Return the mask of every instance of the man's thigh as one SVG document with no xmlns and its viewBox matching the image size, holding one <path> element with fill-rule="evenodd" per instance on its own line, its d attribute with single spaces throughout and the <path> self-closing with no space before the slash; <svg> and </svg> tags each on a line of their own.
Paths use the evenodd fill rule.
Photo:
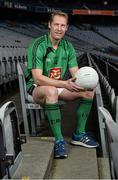
<svg viewBox="0 0 118 180">
<path fill-rule="evenodd" d="M 93 98 L 94 94 L 94 92 L 93 91 L 77 92 L 72 92 L 66 89 L 62 88 L 57 88 L 58 90 L 58 96 L 59 100 L 63 100 L 68 101 L 77 99 L 82 97 L 85 98 L 91 98 L 89 99 Z M 43 104 L 45 103 L 45 95 L 47 90 L 47 86 L 40 86 L 36 87 L 33 91 L 33 97 L 34 101 L 38 103 Z"/>
<path fill-rule="evenodd" d="M 59 94 L 59 98 L 60 100 L 64 100 L 68 101 L 73 100 L 80 98 L 85 98 L 90 99 L 94 97 L 94 91 L 86 91 L 82 92 L 84 91 L 76 92 L 72 92 L 66 89 L 62 89 L 64 90 Z"/>
<path fill-rule="evenodd" d="M 48 89 L 49 89 L 48 86 L 38 86 L 36 87 L 35 87 L 32 94 L 33 98 L 36 103 L 44 104 L 45 103 L 45 99 Z M 61 94 L 63 90 L 63 88 L 57 88 L 58 92 L 58 97 L 59 95 L 60 94 Z"/>
<path fill-rule="evenodd" d="M 75 95 L 75 93 L 63 88 L 63 91 L 60 92 L 59 97 L 60 100 L 64 100 L 68 101 L 69 100 L 73 100 L 77 98 L 78 97 L 77 92 Z M 60 88 L 59 87 L 59 89 L 60 89 Z M 62 89 L 62 88 L 61 87 L 61 89 Z"/>
</svg>

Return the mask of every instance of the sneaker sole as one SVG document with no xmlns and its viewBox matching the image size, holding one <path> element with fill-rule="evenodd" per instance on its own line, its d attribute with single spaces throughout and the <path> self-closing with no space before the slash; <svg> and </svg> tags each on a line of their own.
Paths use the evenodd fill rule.
<svg viewBox="0 0 118 180">
<path fill-rule="evenodd" d="M 91 146 L 83 143 L 81 142 L 75 141 L 71 141 L 72 146 L 73 145 L 76 145 L 85 147 L 90 148 L 95 148 L 99 146 L 100 145 L 95 146 Z"/>
<path fill-rule="evenodd" d="M 54 156 L 55 159 L 64 159 L 68 157 L 68 155 L 64 155 L 60 156 Z"/>
</svg>

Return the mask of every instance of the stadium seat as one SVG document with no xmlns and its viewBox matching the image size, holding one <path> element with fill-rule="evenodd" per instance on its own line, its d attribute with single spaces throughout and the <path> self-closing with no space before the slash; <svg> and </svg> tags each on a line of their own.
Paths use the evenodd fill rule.
<svg viewBox="0 0 118 180">
<path fill-rule="evenodd" d="M 106 147 L 105 134 L 105 129 L 103 116 L 102 118 L 101 115 L 98 109 L 100 106 L 103 107 L 103 101 L 101 91 L 100 84 L 98 84 L 98 86 L 96 88 L 96 98 L 97 108 L 98 116 L 99 128 L 100 132 L 101 146 L 102 152 L 104 157 L 106 157 L 107 151 Z"/>
<path fill-rule="evenodd" d="M 118 141 L 118 124 L 115 123 L 111 115 L 107 109 L 103 107 L 99 107 L 99 110 L 104 117 L 106 126 L 107 126 L 107 128 L 113 141 Z"/>
<path fill-rule="evenodd" d="M 6 47 L 1 49 L 2 53 L 1 51 L 3 61 L 5 64 L 6 71 L 5 76 L 6 76 L 6 80 L 9 82 L 13 80 L 13 79 L 12 75 L 13 77 L 12 71 L 12 58 L 10 53 L 10 49 Z"/>
<path fill-rule="evenodd" d="M 118 179 L 118 152 L 117 150 L 118 146 L 118 124 L 115 122 L 114 121 L 111 115 L 107 109 L 103 107 L 99 107 L 99 110 L 103 117 L 104 117 L 105 123 L 105 127 L 107 134 L 107 145 L 108 149 L 107 147 L 109 158 L 109 159 L 111 170 L 112 179 Z M 115 173 L 114 171 L 115 169 Z"/>
<path fill-rule="evenodd" d="M 15 105 L 12 101 L 10 101 L 6 103 L 0 108 L 0 147 L 3 147 L 1 148 L 0 149 L 0 158 L 2 158 L 2 161 L 0 161 L 0 171 L 3 171 L 1 172 L 0 173 L 0 179 L 2 179 L 5 177 L 8 179 L 12 177 L 16 170 L 22 158 L 21 147 L 21 140 L 19 128 L 19 124 L 17 111 Z M 2 165 L 2 169 L 1 167 Z"/>
<path fill-rule="evenodd" d="M 2 79 L 1 80 L 3 85 L 3 83 L 7 83 L 8 82 L 7 73 L 7 67 L 6 69 L 7 64 L 6 66 L 7 62 L 6 58 L 4 58 L 2 53 L 2 49 L 0 49 L 0 64 L 1 72 L 0 72 Z"/>
<path fill-rule="evenodd" d="M 8 178 L 7 171 L 5 164 L 2 160 L 5 159 L 5 154 L 4 143 L 3 130 L 3 125 L 0 119 L 0 179 L 1 179 L 5 178 L 4 179 Z"/>
<path fill-rule="evenodd" d="M 28 137 L 30 134 L 35 135 L 36 135 L 36 127 L 41 125 L 41 121 L 42 122 L 44 118 L 43 109 L 39 104 L 34 103 L 32 96 L 27 93 L 26 88 L 26 84 L 25 80 L 24 73 L 25 64 L 21 63 L 18 62 L 17 64 L 17 68 L 19 84 L 20 92 L 21 102 L 23 117 L 24 127 L 25 133 Z M 30 118 L 28 120 L 28 113 L 30 114 Z M 30 129 L 29 122 L 30 120 L 31 127 Z"/>
<path fill-rule="evenodd" d="M 114 102 L 113 103 L 113 107 L 114 119 L 117 124 L 118 124 L 118 96 L 115 96 Z"/>
<path fill-rule="evenodd" d="M 115 92 L 113 88 L 111 88 L 111 91 L 109 95 L 111 106 L 113 115 L 115 116 L 116 112 L 114 115 L 114 110 L 115 112 L 114 108 L 116 108 L 113 106 L 117 106 L 115 104 L 115 99 L 116 95 L 115 97 Z"/>
<path fill-rule="evenodd" d="M 113 179 L 118 179 L 118 142 L 112 142 L 111 145 L 111 155 L 114 163 L 113 165 L 112 163 L 113 167 L 111 165 L 111 169 L 115 169 L 115 173 L 116 177 Z"/>
<path fill-rule="evenodd" d="M 0 85 L 4 84 L 3 83 L 3 79 L 2 72 L 2 61 L 0 56 L 0 70 L 1 68 L 0 75 Z"/>
</svg>

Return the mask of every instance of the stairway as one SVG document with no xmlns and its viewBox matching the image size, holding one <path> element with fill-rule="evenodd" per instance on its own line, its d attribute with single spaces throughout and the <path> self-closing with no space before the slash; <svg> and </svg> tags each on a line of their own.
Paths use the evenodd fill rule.
<svg viewBox="0 0 118 180">
<path fill-rule="evenodd" d="M 43 137 L 42 138 L 38 137 L 31 137 L 27 139 L 27 143 L 22 145 L 22 160 L 12 179 L 43 179 L 47 178 L 47 177 L 49 173 L 52 162 L 53 156 L 53 147 L 54 145 L 53 140 L 54 142 L 53 138 L 49 138 Z"/>
<path fill-rule="evenodd" d="M 53 156 L 54 138 L 48 137 L 31 137 L 27 139 L 27 143 L 22 145 L 22 160 L 17 170 L 12 178 L 13 179 L 110 179 L 110 174 L 108 170 L 108 161 L 104 161 L 103 159 L 98 161 L 96 154 L 96 149 L 89 149 L 87 148 L 70 145 L 69 140 L 68 141 L 69 154 L 68 158 L 64 159 L 54 159 Z M 99 166 L 100 163 L 100 168 Z"/>
</svg>

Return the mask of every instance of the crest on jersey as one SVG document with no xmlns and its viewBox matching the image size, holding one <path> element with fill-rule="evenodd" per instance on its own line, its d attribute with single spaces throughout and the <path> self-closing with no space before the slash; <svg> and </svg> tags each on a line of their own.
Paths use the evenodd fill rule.
<svg viewBox="0 0 118 180">
<path fill-rule="evenodd" d="M 51 68 L 50 70 L 49 77 L 56 80 L 60 80 L 61 79 L 62 69 L 63 68 Z"/>
</svg>

